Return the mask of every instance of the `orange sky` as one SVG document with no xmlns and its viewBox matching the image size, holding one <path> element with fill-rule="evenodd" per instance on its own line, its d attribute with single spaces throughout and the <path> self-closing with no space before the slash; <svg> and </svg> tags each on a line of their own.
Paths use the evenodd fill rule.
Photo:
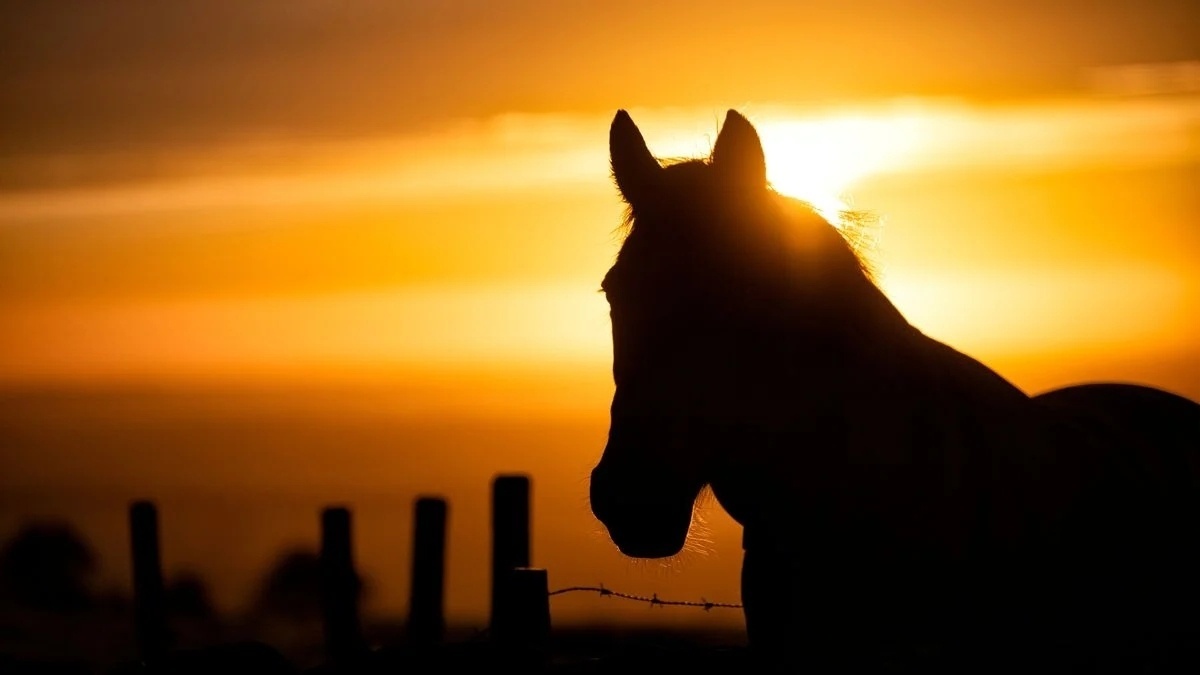
<svg viewBox="0 0 1200 675">
<path fill-rule="evenodd" d="M 600 451 L 610 386 L 607 310 L 596 286 L 616 252 L 621 206 L 607 174 L 606 129 L 615 108 L 630 108 L 657 155 L 705 154 L 726 108 L 737 107 L 759 126 L 774 187 L 832 210 L 847 202 L 880 215 L 873 254 L 886 292 L 917 327 L 979 358 L 1030 392 L 1085 379 L 1139 380 L 1200 398 L 1200 29 L 1187 2 L 1055 4 L 1026 2 L 912 3 L 546 3 L 293 2 L 207 2 L 13 3 L 0 10 L 0 105 L 6 130 L 0 137 L 0 384 L 13 413 L 0 421 L 5 443 L 0 486 L 33 500 L 0 502 L 0 531 L 34 511 L 80 516 L 119 562 L 120 513 L 78 505 L 78 494 L 220 494 L 389 495 L 371 517 L 427 488 L 453 494 L 466 511 L 449 601 L 463 617 L 479 614 L 480 487 L 493 470 L 530 470 L 546 488 L 540 558 L 569 582 L 591 583 L 617 576 L 634 589 L 736 595 L 736 530 L 717 513 L 713 538 L 725 557 L 675 579 L 632 571 L 594 534 L 580 478 Z M 195 564 L 218 577 L 222 601 L 233 605 L 276 542 L 307 528 L 306 512 L 263 519 L 243 534 L 247 549 L 237 562 L 204 560 L 205 543 L 178 536 L 179 563 Z M 485 459 L 462 445 L 488 438 L 463 416 L 526 426 L 499 434 Z M 402 607 L 403 585 L 385 585 L 385 606 Z M 383 544 L 365 542 L 367 562 L 379 564 Z M 261 414 L 261 430 L 231 420 Z M 421 449 L 396 455 L 400 438 Z"/>
<path fill-rule="evenodd" d="M 370 374 L 440 363 L 455 369 L 487 363 L 589 367 L 609 359 L 606 307 L 594 288 L 615 253 L 619 206 L 606 175 L 605 115 L 510 115 L 446 127 L 437 133 L 317 144 L 215 147 L 175 163 L 238 166 L 237 156 L 277 157 L 254 167 L 171 178 L 11 192 L 0 197 L 7 257 L 0 296 L 6 304 L 0 372 L 9 380 L 214 376 L 229 372 Z M 1094 362 L 1159 355 L 1176 359 L 1191 348 L 1197 305 L 1195 194 L 1200 97 L 1184 94 L 1162 97 L 1082 97 L 1003 104 L 908 100 L 813 108 L 764 104 L 743 106 L 761 128 L 774 186 L 834 212 L 847 200 L 881 215 L 873 252 L 886 291 L 917 326 L 980 357 L 1050 364 L 1065 353 L 1092 355 Z M 665 157 L 703 153 L 714 126 L 712 110 L 636 110 L 654 149 Z M 1182 371 L 1166 387 L 1195 392 L 1195 377 Z M 1059 379 L 1086 376 L 1059 369 Z"/>
</svg>

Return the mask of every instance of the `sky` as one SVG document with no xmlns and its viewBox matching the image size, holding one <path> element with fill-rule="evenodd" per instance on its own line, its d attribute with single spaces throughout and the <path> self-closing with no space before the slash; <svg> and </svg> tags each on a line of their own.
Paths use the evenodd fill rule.
<svg viewBox="0 0 1200 675">
<path fill-rule="evenodd" d="M 233 0 L 4 2 L 0 41 L 5 46 L 0 95 L 8 130 L 3 139 L 4 150 L 119 148 L 259 135 L 338 136 L 424 130 L 450 119 L 522 112 L 602 111 L 614 107 L 676 107 L 763 101 L 804 101 L 904 95 L 1005 97 L 1076 89 L 1092 67 L 1185 61 L 1196 57 L 1197 31 L 1193 4 L 1186 0 L 1137 2 L 932 1 L 915 5 L 897 0 L 788 2 L 668 2 L 400 1 L 267 0 L 250 4 Z"/>
<path fill-rule="evenodd" d="M 710 2 L 383 2 L 179 0 L 169 3 L 83 0 L 0 4 L 0 382 L 11 412 L 0 423 L 0 485 L 25 497 L 0 503 L 0 530 L 35 512 L 86 518 L 113 560 L 121 561 L 120 519 L 78 495 L 187 494 L 388 494 L 390 505 L 437 486 L 476 509 L 488 471 L 527 469 L 554 495 L 540 506 L 544 559 L 573 580 L 616 574 L 634 589 L 736 594 L 736 527 L 716 513 L 712 540 L 726 557 L 675 577 L 639 578 L 597 538 L 579 478 L 600 453 L 611 390 L 607 309 L 596 287 L 617 251 L 621 206 L 608 174 L 607 129 L 616 108 L 629 109 L 659 157 L 706 155 L 726 109 L 742 110 L 761 131 L 773 187 L 832 212 L 848 204 L 878 215 L 870 252 L 884 290 L 916 327 L 982 360 L 1029 393 L 1088 379 L 1136 380 L 1200 398 L 1200 25 L 1191 2 Z M 237 565 L 206 560 L 199 542 L 177 561 L 210 570 L 231 606 L 272 551 L 262 532 L 303 530 L 294 516 L 261 519 Z M 463 617 L 479 615 L 478 523 L 465 525 L 450 600 Z M 470 455 L 462 440 L 486 438 L 481 428 L 495 432 L 495 455 Z M 341 436 L 357 439 L 359 455 L 338 450 L 344 474 L 330 456 Z M 390 608 L 402 606 L 402 586 L 384 586 Z M 389 454 L 402 437 L 422 450 Z M 245 425 L 248 412 L 264 420 L 256 432 Z M 495 431 L 502 418 L 522 431 Z"/>
</svg>

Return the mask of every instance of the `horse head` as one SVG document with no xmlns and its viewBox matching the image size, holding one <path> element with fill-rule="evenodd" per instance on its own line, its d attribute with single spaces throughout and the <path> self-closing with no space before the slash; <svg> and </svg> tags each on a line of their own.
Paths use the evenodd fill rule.
<svg viewBox="0 0 1200 675">
<path fill-rule="evenodd" d="M 621 551 L 633 557 L 654 558 L 674 555 L 684 547 L 698 493 L 737 460 L 751 437 L 771 425 L 771 418 L 788 414 L 781 404 L 791 401 L 790 369 L 782 367 L 796 349 L 791 335 L 798 323 L 806 326 L 812 354 L 820 351 L 819 341 L 833 338 L 831 313 L 843 311 L 830 289 L 843 282 L 844 272 L 864 276 L 857 258 L 838 232 L 806 205 L 780 196 L 768 187 L 764 153 L 758 134 L 747 118 L 729 110 L 709 158 L 663 164 L 653 156 L 629 114 L 619 111 L 610 128 L 610 156 L 614 180 L 628 208 L 628 233 L 601 287 L 611 307 L 614 389 L 608 443 L 590 478 L 591 507 Z"/>
</svg>

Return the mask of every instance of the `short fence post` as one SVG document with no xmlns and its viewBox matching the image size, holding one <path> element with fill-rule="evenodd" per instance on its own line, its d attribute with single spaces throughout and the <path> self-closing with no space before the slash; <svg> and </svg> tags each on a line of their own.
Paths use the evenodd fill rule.
<svg viewBox="0 0 1200 675">
<path fill-rule="evenodd" d="M 323 510 L 321 521 L 321 549 L 320 554 L 321 596 L 327 658 L 332 662 L 343 664 L 356 658 L 364 649 L 358 610 L 360 584 L 353 561 L 350 511 L 343 507 L 330 507 Z"/>
<path fill-rule="evenodd" d="M 170 633 L 167 622 L 163 576 L 161 564 L 160 544 L 157 509 L 151 501 L 137 501 L 130 506 L 129 513 L 132 559 L 132 577 L 134 596 L 134 623 L 139 657 L 145 662 L 157 660 L 166 655 L 169 647 Z"/>
<path fill-rule="evenodd" d="M 445 627 L 444 608 L 445 554 L 448 506 L 444 499 L 433 497 L 422 497 L 417 500 L 415 506 L 411 585 L 407 633 L 409 641 L 415 646 L 426 647 L 437 645 L 443 640 Z"/>
<path fill-rule="evenodd" d="M 523 567 L 510 570 L 502 580 L 502 613 L 497 617 L 493 637 L 497 644 L 520 658 L 536 660 L 544 654 L 550 631 L 550 618 L 548 576 L 545 569 Z"/>
<path fill-rule="evenodd" d="M 492 543 L 491 602 L 489 628 L 493 635 L 504 629 L 499 624 L 513 614 L 505 605 L 509 598 L 505 590 L 511 570 L 530 566 L 530 478 L 522 474 L 502 475 L 494 477 L 492 487 Z"/>
</svg>

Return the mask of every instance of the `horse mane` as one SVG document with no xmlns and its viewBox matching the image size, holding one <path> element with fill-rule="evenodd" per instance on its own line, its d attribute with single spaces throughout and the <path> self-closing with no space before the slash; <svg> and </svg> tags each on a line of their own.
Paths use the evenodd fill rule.
<svg viewBox="0 0 1200 675">
<path fill-rule="evenodd" d="M 847 208 L 838 212 L 838 223 L 829 223 L 844 239 L 857 260 L 860 268 L 869 280 L 879 286 L 881 272 L 877 258 L 879 239 L 882 222 L 878 214 L 866 209 L 854 208 Z M 807 208 L 820 215 L 812 205 L 801 200 Z"/>
</svg>

